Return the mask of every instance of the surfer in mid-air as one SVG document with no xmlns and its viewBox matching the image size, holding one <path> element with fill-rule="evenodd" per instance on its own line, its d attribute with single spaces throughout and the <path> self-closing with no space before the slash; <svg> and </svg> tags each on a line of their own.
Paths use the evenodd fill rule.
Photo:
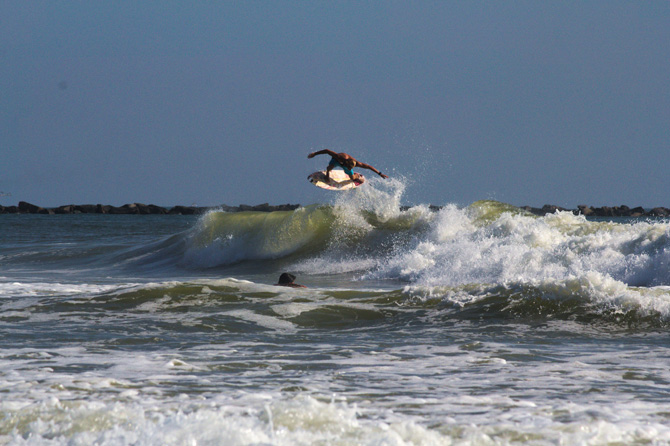
<svg viewBox="0 0 670 446">
<path fill-rule="evenodd" d="M 312 158 L 317 155 L 326 154 L 330 155 L 331 159 L 326 170 L 326 180 L 330 181 L 330 173 L 333 168 L 338 167 L 342 168 L 347 175 L 354 181 L 361 175 L 353 172 L 352 168 L 357 167 L 371 170 L 385 179 L 389 177 L 383 174 L 371 165 L 361 162 L 346 153 L 337 153 L 328 149 L 318 151 L 310 153 L 307 158 Z"/>
</svg>

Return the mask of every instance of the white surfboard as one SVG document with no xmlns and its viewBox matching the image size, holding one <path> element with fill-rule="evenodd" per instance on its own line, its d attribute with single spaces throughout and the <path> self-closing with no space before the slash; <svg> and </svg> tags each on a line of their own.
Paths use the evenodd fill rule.
<svg viewBox="0 0 670 446">
<path fill-rule="evenodd" d="M 309 181 L 316 186 L 328 190 L 347 190 L 355 188 L 361 185 L 365 182 L 364 176 L 359 174 L 358 178 L 352 182 L 351 178 L 342 170 L 331 170 L 329 177 L 330 177 L 329 181 L 326 180 L 326 171 L 318 171 L 313 173 L 308 176 Z"/>
</svg>

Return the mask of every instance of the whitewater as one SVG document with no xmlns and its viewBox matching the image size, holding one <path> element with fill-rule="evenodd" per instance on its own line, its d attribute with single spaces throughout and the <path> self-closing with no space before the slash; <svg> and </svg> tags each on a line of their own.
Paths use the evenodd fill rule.
<svg viewBox="0 0 670 446">
<path fill-rule="evenodd" d="M 670 335 L 670 222 L 657 218 L 590 218 L 563 211 L 539 217 L 508 204 L 483 199 L 467 206 L 401 206 L 406 180 L 371 180 L 363 187 L 341 194 L 324 193 L 324 202 L 285 212 L 210 212 L 202 216 L 122 215 L 0 215 L 0 445 L 570 445 L 670 444 Z M 290 271 L 305 288 L 275 287 L 280 273 Z"/>
</svg>

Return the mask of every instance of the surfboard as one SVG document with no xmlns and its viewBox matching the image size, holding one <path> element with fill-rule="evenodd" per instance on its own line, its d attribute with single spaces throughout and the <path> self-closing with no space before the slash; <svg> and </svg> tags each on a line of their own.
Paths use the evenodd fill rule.
<svg viewBox="0 0 670 446">
<path fill-rule="evenodd" d="M 316 186 L 328 190 L 347 190 L 355 188 L 361 185 L 366 181 L 363 175 L 361 175 L 353 182 L 350 177 L 341 170 L 332 170 L 330 173 L 330 181 L 326 181 L 326 171 L 318 171 L 313 173 L 308 176 L 309 181 Z"/>
</svg>

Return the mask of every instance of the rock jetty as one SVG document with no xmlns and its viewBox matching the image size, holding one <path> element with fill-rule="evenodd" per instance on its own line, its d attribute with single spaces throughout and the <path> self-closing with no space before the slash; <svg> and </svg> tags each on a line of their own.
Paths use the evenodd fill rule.
<svg viewBox="0 0 670 446">
<path fill-rule="evenodd" d="M 536 215 L 542 216 L 560 211 L 564 211 L 571 212 L 576 215 L 583 215 L 589 217 L 666 217 L 670 216 L 670 209 L 663 207 L 657 207 L 650 209 L 646 209 L 640 206 L 631 208 L 625 205 L 609 207 L 610 206 L 595 207 L 584 205 L 578 205 L 576 209 L 569 209 L 554 205 L 545 204 L 542 208 L 537 208 L 529 206 L 521 206 L 521 208 Z"/>
<path fill-rule="evenodd" d="M 202 214 L 212 210 L 222 210 L 228 212 L 253 211 L 265 212 L 280 211 L 290 211 L 301 207 L 297 204 L 270 205 L 267 203 L 253 206 L 247 205 L 232 206 L 224 205 L 209 207 L 185 206 L 163 207 L 151 204 L 132 203 L 117 207 L 109 205 L 95 204 L 73 205 L 65 205 L 54 208 L 47 208 L 22 201 L 16 206 L 0 206 L 0 214 L 110 214 L 127 215 L 131 214 L 144 215 L 193 215 Z"/>
<path fill-rule="evenodd" d="M 293 211 L 302 205 L 294 204 L 270 205 L 266 203 L 252 206 L 243 204 L 236 206 L 221 205 L 208 207 L 186 206 L 163 207 L 151 204 L 132 203 L 117 207 L 109 205 L 95 204 L 74 205 L 74 204 L 60 206 L 55 208 L 47 208 L 22 201 L 16 206 L 0 206 L 0 214 L 112 214 L 127 215 L 131 214 L 144 215 L 194 215 L 203 214 L 211 210 L 220 210 L 228 212 L 254 211 L 258 212 Z M 670 217 L 670 208 L 662 207 L 655 207 L 651 209 L 646 209 L 640 206 L 631 208 L 625 205 L 609 207 L 595 207 L 584 205 L 579 205 L 574 209 L 569 209 L 554 205 L 547 204 L 540 208 L 528 206 L 520 206 L 520 208 L 536 215 L 542 216 L 559 211 L 571 212 L 576 215 L 582 215 L 590 217 Z M 443 207 L 430 205 L 430 210 L 437 211 Z M 401 206 L 401 210 L 407 210 L 410 206 Z"/>
</svg>

